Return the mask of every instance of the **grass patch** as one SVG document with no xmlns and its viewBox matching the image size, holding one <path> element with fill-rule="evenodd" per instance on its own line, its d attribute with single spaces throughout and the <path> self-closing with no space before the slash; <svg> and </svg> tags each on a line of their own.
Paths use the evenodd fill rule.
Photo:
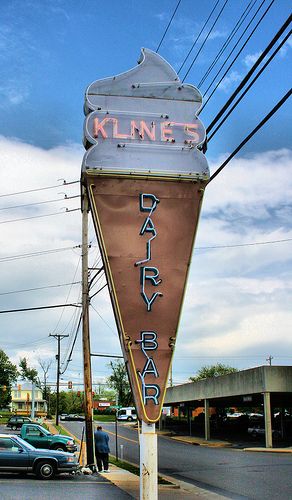
<svg viewBox="0 0 292 500">
<path fill-rule="evenodd" d="M 1 418 L 0 419 L 0 424 L 6 424 L 8 421 L 10 417 L 14 415 L 15 414 L 8 411 L 0 411 Z"/>
<path fill-rule="evenodd" d="M 140 471 L 138 467 L 128 462 L 120 460 L 116 460 L 116 458 L 111 455 L 110 454 L 109 461 L 110 463 L 130 472 L 138 476 L 140 475 Z M 158 475 L 158 484 L 171 485 L 173 484 L 162 477 Z"/>
<path fill-rule="evenodd" d="M 94 421 L 107 422 L 115 422 L 115 415 L 94 415 Z"/>
<path fill-rule="evenodd" d="M 56 426 L 55 424 L 54 426 L 57 430 L 60 435 L 66 435 L 66 436 L 68 435 L 68 431 L 67 431 L 60 425 Z"/>
</svg>

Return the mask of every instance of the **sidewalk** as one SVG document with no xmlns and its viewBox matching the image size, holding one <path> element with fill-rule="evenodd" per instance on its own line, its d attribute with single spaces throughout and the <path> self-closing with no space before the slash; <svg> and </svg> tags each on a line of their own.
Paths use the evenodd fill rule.
<svg viewBox="0 0 292 500">
<path fill-rule="evenodd" d="M 158 494 L 159 500 L 162 499 L 169 500 L 167 499 L 188 500 L 194 498 L 201 500 L 225 500 L 228 498 L 197 487 L 185 482 L 175 480 L 175 484 L 173 486 L 163 485 L 158 485 Z M 132 498 L 139 500 L 139 476 L 110 464 L 110 472 L 105 474 L 99 472 L 99 474 L 107 479 L 122 490 L 132 496 Z M 173 483 L 173 479 L 166 476 L 162 476 L 167 480 Z"/>
<path fill-rule="evenodd" d="M 173 485 L 158 485 L 158 494 L 159 500 L 162 499 L 169 500 L 167 499 L 188 500 L 194 498 L 201 500 L 226 500 L 226 497 L 217 494 L 182 481 L 175 480 L 164 475 L 162 476 Z M 139 500 L 140 496 L 139 492 L 140 488 L 139 482 L 140 480 L 139 476 L 118 467 L 110 463 L 110 473 L 99 473 L 93 476 L 98 479 L 99 475 L 108 480 L 123 491 L 129 494 L 133 498 Z M 51 433 L 58 433 L 52 422 L 46 422 Z M 82 450 L 81 459 L 81 465 L 86 465 L 85 450 Z M 66 429 L 62 426 L 66 432 L 74 438 L 76 442 L 80 445 L 80 440 L 73 435 Z"/>
</svg>

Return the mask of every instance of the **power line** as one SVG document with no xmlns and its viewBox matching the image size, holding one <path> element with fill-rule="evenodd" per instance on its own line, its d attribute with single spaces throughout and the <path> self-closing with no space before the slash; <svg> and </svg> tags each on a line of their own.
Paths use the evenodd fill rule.
<svg viewBox="0 0 292 500">
<path fill-rule="evenodd" d="M 292 241 L 292 238 L 288 238 L 286 239 L 274 240 L 270 241 L 256 242 L 242 244 L 224 245 L 220 245 L 201 247 L 195 247 L 195 250 L 217 249 L 234 248 L 241 247 L 254 246 L 261 245 L 274 244 Z"/>
<path fill-rule="evenodd" d="M 182 84 L 184 82 L 189 73 L 192 68 L 194 63 L 197 59 L 204 46 L 208 39 L 212 31 L 220 17 L 225 7 L 229 0 L 225 0 L 225 1 L 214 22 L 208 33 L 205 38 L 200 48 L 192 61 L 192 62 L 189 67 L 182 80 Z"/>
<path fill-rule="evenodd" d="M 169 22 L 166 28 L 160 41 L 156 50 L 156 54 L 158 52 L 163 41 L 170 26 L 176 13 L 181 2 L 181 0 L 179 0 L 177 4 Z"/>
<path fill-rule="evenodd" d="M 13 206 L 4 207 L 0 208 L 0 211 L 4 210 L 8 210 L 13 209 L 22 208 L 39 205 L 57 202 L 61 201 L 68 200 L 75 198 L 80 198 L 80 195 L 73 196 L 69 197 L 66 195 L 62 198 L 51 200 L 44 201 L 40 202 L 36 202 L 28 204 L 19 205 Z"/>
<path fill-rule="evenodd" d="M 292 91 L 291 88 L 274 107 L 263 119 L 237 147 L 222 164 L 211 176 L 208 182 L 211 182 L 225 167 L 230 161 L 242 148 L 262 127 L 277 111 L 286 101 L 291 95 Z"/>
<path fill-rule="evenodd" d="M 111 331 L 116 335 L 117 333 L 106 321 L 92 304 L 91 302 L 90 305 L 98 315 L 102 321 L 106 324 Z"/>
<path fill-rule="evenodd" d="M 290 15 L 282 26 L 262 53 L 249 71 L 246 75 L 233 93 L 215 117 L 207 128 L 206 133 L 208 134 L 219 120 L 224 113 L 251 77 L 257 68 L 267 55 L 272 48 L 276 43 L 282 35 L 291 22 L 292 16 Z M 255 82 L 260 75 L 269 64 L 277 53 L 287 40 L 291 34 L 291 30 L 284 38 L 267 61 L 265 63 L 256 76 L 244 92 L 239 98 L 236 103 L 228 113 L 224 119 L 221 123 L 216 129 L 213 133 L 211 137 L 208 137 L 208 140 L 210 140 L 226 119 L 244 96 Z"/>
<path fill-rule="evenodd" d="M 220 0 L 217 0 L 217 1 L 215 4 L 208 17 L 200 31 L 192 45 L 190 49 L 182 63 L 178 71 L 178 75 L 179 74 L 189 56 L 190 55 L 198 40 L 205 28 L 208 22 L 216 8 Z"/>
<path fill-rule="evenodd" d="M 81 307 L 81 305 L 80 304 L 76 304 L 72 303 L 74 304 L 61 304 L 55 305 L 43 306 L 28 308 L 15 309 L 5 310 L 0 310 L 0 314 L 17 312 L 21 312 L 39 310 L 48 309 L 64 307 Z"/>
<path fill-rule="evenodd" d="M 217 54 L 208 68 L 201 79 L 197 86 L 198 87 L 200 88 L 218 61 L 220 57 L 228 46 L 236 34 L 248 15 L 254 6 L 257 1 L 258 0 L 250 0 L 244 11 L 239 18 L 237 22 L 231 31 L 225 42 L 223 44 Z"/>
<path fill-rule="evenodd" d="M 265 69 L 270 63 L 274 57 L 284 44 L 290 36 L 291 35 L 291 31 L 290 31 L 276 49 L 263 66 L 258 73 L 253 79 L 241 95 L 235 102 L 221 121 L 210 136 L 208 136 L 208 141 L 210 141 L 217 132 L 219 130 L 226 120 L 237 106 L 259 77 Z"/>
<path fill-rule="evenodd" d="M 65 308 L 63 308 L 63 309 L 58 320 L 56 325 L 53 331 L 52 330 L 53 335 L 56 331 L 62 319 L 64 312 Z M 75 271 L 72 280 L 72 282 L 74 282 L 77 274 L 78 269 L 80 264 L 81 258 L 81 256 L 80 255 L 75 269 Z M 68 292 L 65 302 L 65 304 L 67 304 L 72 288 L 72 284 Z"/>
<path fill-rule="evenodd" d="M 8 342 L 5 339 L 5 347 L 7 347 L 9 349 L 13 347 L 18 347 L 16 348 L 25 347 L 29 345 L 40 344 L 44 344 L 50 342 L 50 338 L 49 340 L 48 337 L 43 337 L 45 338 L 41 338 L 34 341 L 22 343 L 20 344 L 12 344 Z"/>
<path fill-rule="evenodd" d="M 66 366 L 60 374 L 64 374 L 67 369 L 72 356 L 73 352 L 76 342 L 78 334 L 81 324 L 82 317 L 82 313 L 81 311 L 79 318 L 75 334 L 74 338 L 70 352 L 69 356 L 68 357 L 66 362 Z"/>
<path fill-rule="evenodd" d="M 216 84 L 213 90 L 204 104 L 200 111 L 200 113 L 201 113 L 223 80 L 245 47 L 257 29 L 260 24 L 267 14 L 269 10 L 273 4 L 275 0 L 272 0 L 265 11 L 244 43 L 234 58 L 221 78 Z M 209 86 L 203 95 L 204 97 L 208 91 L 209 90 L 216 79 L 221 70 L 227 61 L 228 60 L 226 60 L 219 70 Z M 259 9 L 258 9 L 255 15 L 256 15 Z"/>
<path fill-rule="evenodd" d="M 247 31 L 256 17 L 258 13 L 266 1 L 267 0 L 262 0 L 262 1 L 254 14 L 243 31 L 241 35 L 221 65 L 219 69 L 211 82 L 204 93 L 203 96 L 204 97 L 213 84 L 224 67 L 237 47 Z M 229 68 L 235 63 L 234 59 Z"/>
<path fill-rule="evenodd" d="M 64 365 L 65 361 L 65 360 L 67 357 L 68 356 L 68 363 L 70 358 L 71 361 L 71 356 L 69 356 L 68 355 L 70 349 L 73 346 L 71 345 L 70 347 L 70 341 L 72 343 L 73 332 L 75 332 L 76 335 L 76 329 L 80 319 L 81 314 L 82 316 L 82 311 L 80 311 L 77 309 L 75 309 L 73 317 L 74 319 L 71 330 L 69 334 L 69 340 L 67 345 L 66 352 L 63 357 L 62 363 L 60 364 Z M 81 294 L 80 292 L 79 300 L 81 300 Z M 65 332 L 67 328 L 65 328 L 62 333 L 64 333 Z M 71 317 L 71 319 L 70 322 L 72 319 Z"/>
<path fill-rule="evenodd" d="M 50 285 L 39 287 L 27 289 L 17 290 L 6 292 L 0 293 L 0 296 L 14 294 L 34 291 L 46 289 L 55 288 L 66 286 L 70 286 L 81 283 L 81 281 L 77 281 L 77 282 L 70 283 L 66 283 L 54 285 Z"/>
<path fill-rule="evenodd" d="M 78 183 L 80 182 L 79 180 L 68 182 L 67 183 L 65 179 L 62 184 L 55 185 L 51 186 L 44 187 L 32 189 L 23 191 L 0 195 L 0 198 L 3 197 L 13 196 L 16 195 L 28 193 L 45 190 L 47 190 L 63 186 L 66 186 Z"/>
<path fill-rule="evenodd" d="M 70 210 L 66 208 L 66 210 L 62 212 L 58 212 L 47 214 L 40 215 L 36 216 L 32 216 L 24 218 L 13 219 L 4 221 L 1 221 L 0 224 L 4 224 L 9 223 L 22 221 L 40 218 L 43 218 L 58 215 L 65 214 L 71 212 L 78 211 L 81 209 L 74 209 Z"/>
<path fill-rule="evenodd" d="M 0 257 L 0 263 L 5 262 L 28 258 L 56 253 L 71 250 L 78 248 L 81 248 L 81 245 L 75 245 L 77 246 L 67 247 L 63 247 L 55 249 L 39 251 L 25 254 L 21 254 L 8 257 Z"/>
<path fill-rule="evenodd" d="M 106 287 L 107 287 L 107 283 L 105 283 L 102 287 L 95 292 L 91 297 L 90 295 L 90 299 L 91 299 L 97 295 L 99 293 Z"/>
</svg>

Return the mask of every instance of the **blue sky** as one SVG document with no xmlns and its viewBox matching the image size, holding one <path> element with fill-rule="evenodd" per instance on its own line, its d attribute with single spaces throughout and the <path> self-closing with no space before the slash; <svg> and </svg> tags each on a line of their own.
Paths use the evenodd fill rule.
<svg viewBox="0 0 292 500">
<path fill-rule="evenodd" d="M 291 215 L 291 106 L 289 101 L 245 147 L 238 156 L 210 186 L 206 193 L 191 272 L 174 364 L 174 381 L 183 382 L 202 365 L 219 360 L 243 368 L 264 363 L 267 355 L 274 354 L 276 364 L 292 362 L 286 357 L 291 345 L 291 242 L 250 247 L 231 247 L 232 245 L 288 239 L 292 238 Z M 155 50 L 177 2 L 173 0 L 148 1 L 38 0 L 3 0 L 0 4 L 0 169 L 2 193 L 58 184 L 57 179 L 78 180 L 83 153 L 82 140 L 84 91 L 91 81 L 125 71 L 136 65 L 141 46 Z M 209 145 L 207 155 L 212 172 L 287 91 L 290 85 L 292 43 L 287 43 Z M 60 318 L 60 311 L 1 316 L 1 345 L 15 361 L 22 355 L 31 356 L 31 362 L 36 364 L 37 357 L 54 356 L 56 345 L 45 337 L 55 329 L 71 330 L 74 320 L 71 311 L 65 310 Z M 0 258 L 44 249 L 78 245 L 80 241 L 80 212 L 73 212 L 65 215 L 2 224 L 4 243 L 0 251 Z M 75 273 L 80 280 L 80 252 L 76 249 L 67 254 L 2 264 L 1 292 L 72 282 Z M 273 37 L 290 13 L 290 1 L 275 0 L 268 14 L 200 116 L 206 127 L 249 69 L 252 63 Z M 182 0 L 159 52 L 177 71 L 215 2 Z M 11 206 L 61 198 L 60 191 L 70 195 L 78 195 L 78 184 L 66 188 L 1 199 L 0 221 L 48 214 L 79 207 L 77 200 L 7 210 Z M 229 0 L 221 17 L 185 81 L 197 85 L 247 4 L 244 0 Z M 102 319 L 92 310 L 93 351 L 120 352 L 109 301 L 106 290 L 93 302 Z M 70 290 L 58 288 L 38 293 L 0 296 L 0 309 L 63 302 Z M 77 381 L 82 377 L 81 346 L 77 344 L 76 355 L 65 376 Z M 105 361 L 93 360 L 94 377 L 101 380 L 109 372 Z M 200 45 L 202 37 L 179 75 L 183 76 Z M 79 285 L 73 285 L 70 300 L 78 300 Z M 93 247 L 91 257 L 93 263 L 98 257 L 98 249 Z M 213 246 L 225 246 L 229 248 L 205 249 Z M 92 242 L 96 244 L 91 226 Z M 8 341 L 7 332 L 14 333 Z M 253 12 L 261 3 L 257 0 Z M 268 6 L 267 0 L 260 12 Z"/>
</svg>

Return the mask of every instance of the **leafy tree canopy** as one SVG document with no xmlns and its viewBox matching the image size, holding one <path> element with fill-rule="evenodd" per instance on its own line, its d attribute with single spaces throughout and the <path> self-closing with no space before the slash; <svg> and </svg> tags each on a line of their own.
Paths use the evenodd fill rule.
<svg viewBox="0 0 292 500">
<path fill-rule="evenodd" d="M 199 369 L 197 373 L 194 377 L 191 377 L 188 379 L 194 382 L 202 379 L 216 377 L 221 375 L 225 375 L 231 373 L 237 372 L 238 370 L 239 369 L 220 363 L 216 363 L 218 364 L 204 366 L 200 369 Z"/>
<path fill-rule="evenodd" d="M 25 357 L 20 359 L 19 365 L 20 369 L 20 375 L 23 380 L 27 380 L 32 382 L 34 383 L 38 383 L 39 381 L 38 376 L 38 372 L 35 368 L 30 368 L 28 365 L 27 359 Z"/>
<path fill-rule="evenodd" d="M 0 349 L 0 407 L 6 407 L 11 400 L 11 386 L 16 380 L 18 375 L 17 366 L 12 363 L 9 358 L 4 351 Z"/>
<path fill-rule="evenodd" d="M 114 389 L 117 395 L 118 399 L 118 404 L 125 407 L 133 405 L 133 399 L 131 390 L 128 378 L 126 367 L 123 361 L 117 360 L 109 364 L 112 370 L 112 374 L 108 377 L 107 381 L 109 386 Z"/>
</svg>

